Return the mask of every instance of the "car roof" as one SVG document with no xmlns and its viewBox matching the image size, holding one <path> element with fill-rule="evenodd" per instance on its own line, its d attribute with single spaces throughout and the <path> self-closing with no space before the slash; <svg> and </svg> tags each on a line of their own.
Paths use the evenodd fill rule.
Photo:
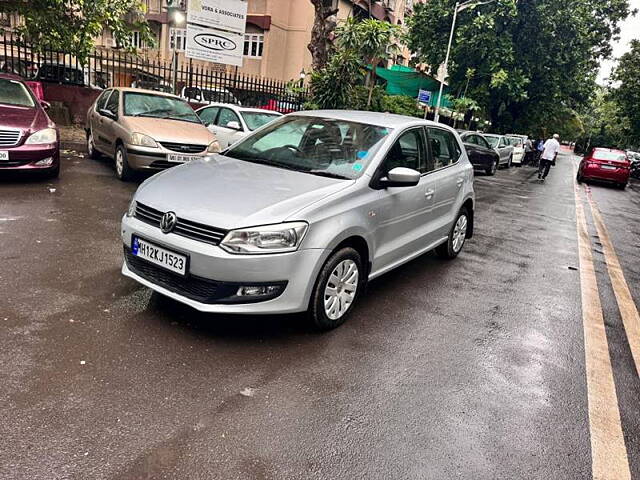
<svg viewBox="0 0 640 480">
<path fill-rule="evenodd" d="M 182 100 L 181 98 L 176 95 L 160 91 L 130 87 L 111 87 L 108 89 L 117 90 L 123 92 L 132 92 L 150 94 L 158 96 L 162 96 L 169 97 Z"/>
<path fill-rule="evenodd" d="M 199 111 L 211 107 L 223 107 L 228 108 L 239 111 L 246 112 L 253 112 L 271 114 L 275 116 L 283 116 L 279 112 L 258 108 L 245 107 L 234 104 L 217 102 L 213 102 L 209 104 L 199 108 L 195 111 Z"/>
<path fill-rule="evenodd" d="M 294 112 L 288 114 L 294 116 L 307 116 L 331 118 L 333 119 L 373 125 L 392 128 L 401 128 L 406 126 L 419 125 L 426 125 L 442 127 L 455 132 L 451 127 L 431 121 L 408 116 L 378 112 L 350 110 L 313 110 Z"/>
</svg>

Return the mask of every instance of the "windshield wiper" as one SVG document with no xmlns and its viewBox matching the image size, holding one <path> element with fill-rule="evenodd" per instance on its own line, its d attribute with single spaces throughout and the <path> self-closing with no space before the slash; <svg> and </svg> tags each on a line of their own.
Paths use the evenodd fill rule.
<svg viewBox="0 0 640 480">
<path fill-rule="evenodd" d="M 166 113 L 170 113 L 170 110 L 166 109 L 153 109 L 155 110 L 150 110 L 133 114 L 132 116 L 136 117 L 141 116 L 152 116 L 157 114 Z"/>
<path fill-rule="evenodd" d="M 266 165 L 284 169 L 302 172 L 307 172 L 307 170 L 302 170 L 295 167 L 289 164 L 278 162 L 257 157 L 232 155 L 233 151 L 232 150 L 225 153 L 225 156 L 236 159 L 253 163 Z"/>
<path fill-rule="evenodd" d="M 305 170 L 306 173 L 310 173 L 315 175 L 320 176 L 331 178 L 342 179 L 346 179 L 350 180 L 350 178 L 346 176 L 326 171 L 320 170 Z"/>
</svg>

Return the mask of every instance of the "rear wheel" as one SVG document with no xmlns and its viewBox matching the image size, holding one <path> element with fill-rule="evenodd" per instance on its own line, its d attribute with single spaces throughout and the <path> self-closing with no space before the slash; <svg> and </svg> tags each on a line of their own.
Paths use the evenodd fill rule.
<svg viewBox="0 0 640 480">
<path fill-rule="evenodd" d="M 507 168 L 511 168 L 512 167 L 512 163 L 513 157 L 509 157 L 508 163 L 507 164 Z"/>
<path fill-rule="evenodd" d="M 625 190 L 627 186 L 627 185 L 626 181 L 625 183 L 622 183 L 617 186 L 622 190 Z"/>
<path fill-rule="evenodd" d="M 319 274 L 312 294 L 309 313 L 311 321 L 319 329 L 325 331 L 338 327 L 345 321 L 351 312 L 360 292 L 365 279 L 360 254 L 354 249 L 350 247 L 345 247 L 332 254 L 323 267 Z"/>
<path fill-rule="evenodd" d="M 115 166 L 116 174 L 117 178 L 123 181 L 127 181 L 130 180 L 134 173 L 128 163 L 126 151 L 123 145 L 119 145 L 116 149 L 115 156 Z"/>
<path fill-rule="evenodd" d="M 450 259 L 456 258 L 462 249 L 466 239 L 467 230 L 469 226 L 469 214 L 466 208 L 462 208 L 459 213 L 450 231 L 447 241 L 436 248 L 436 252 L 441 258 Z"/>
<path fill-rule="evenodd" d="M 581 173 L 577 173 L 576 180 L 578 184 L 581 184 L 583 181 L 583 177 L 579 174 Z"/>
<path fill-rule="evenodd" d="M 95 144 L 93 135 L 91 129 L 87 134 L 87 151 L 89 158 L 94 159 L 98 159 L 100 158 L 100 154 L 95 148 Z"/>
</svg>

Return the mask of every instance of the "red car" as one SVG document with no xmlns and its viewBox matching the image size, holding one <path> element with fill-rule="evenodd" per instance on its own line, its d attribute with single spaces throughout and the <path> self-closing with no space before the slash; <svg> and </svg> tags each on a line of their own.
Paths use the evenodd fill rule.
<svg viewBox="0 0 640 480">
<path fill-rule="evenodd" d="M 60 168 L 60 139 L 58 129 L 45 112 L 46 102 L 39 101 L 32 91 L 20 77 L 10 74 L 0 74 L 0 176 L 4 171 L 14 170 L 40 172 L 51 177 L 58 177 Z"/>
<path fill-rule="evenodd" d="M 579 182 L 590 180 L 596 180 L 610 182 L 615 184 L 624 190 L 629 180 L 631 163 L 627 158 L 625 151 L 615 149 L 603 148 L 594 148 L 589 154 L 584 157 L 580 163 L 577 175 L 577 181 Z"/>
</svg>

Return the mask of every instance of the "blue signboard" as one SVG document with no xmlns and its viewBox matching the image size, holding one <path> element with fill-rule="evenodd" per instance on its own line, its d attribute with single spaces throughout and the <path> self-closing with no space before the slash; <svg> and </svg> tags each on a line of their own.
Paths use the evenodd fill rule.
<svg viewBox="0 0 640 480">
<path fill-rule="evenodd" d="M 418 101 L 421 103 L 426 104 L 430 104 L 432 95 L 431 91 L 419 89 Z"/>
</svg>

